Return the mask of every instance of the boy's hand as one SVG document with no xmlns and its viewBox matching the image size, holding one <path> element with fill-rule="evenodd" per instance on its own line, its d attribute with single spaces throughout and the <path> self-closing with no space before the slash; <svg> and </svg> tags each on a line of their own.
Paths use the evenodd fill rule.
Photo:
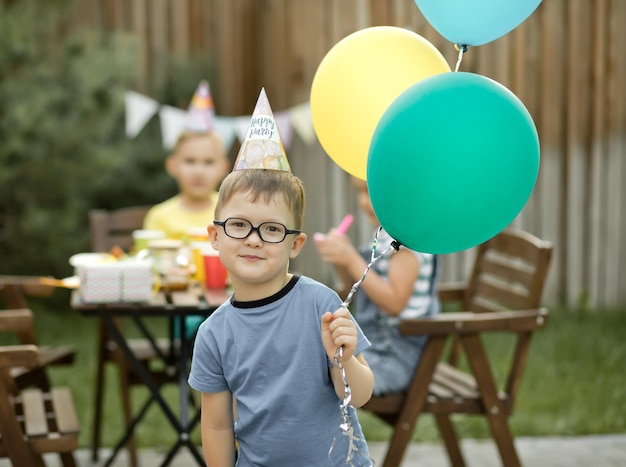
<svg viewBox="0 0 626 467">
<path fill-rule="evenodd" d="M 330 360 L 334 362 L 335 351 L 341 346 L 344 346 L 343 355 L 343 361 L 347 360 L 353 356 L 357 345 L 357 335 L 356 326 L 350 315 L 348 309 L 341 307 L 333 313 L 327 312 L 321 317 L 321 335 L 324 347 Z"/>
</svg>

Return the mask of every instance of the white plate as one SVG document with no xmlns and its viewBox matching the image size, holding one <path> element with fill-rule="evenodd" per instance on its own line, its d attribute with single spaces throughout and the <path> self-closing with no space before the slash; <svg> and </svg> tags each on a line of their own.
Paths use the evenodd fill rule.
<svg viewBox="0 0 626 467">
<path fill-rule="evenodd" d="M 110 262 L 115 260 L 114 256 L 107 253 L 80 253 L 74 255 L 70 257 L 69 261 L 70 265 L 76 267 L 91 264 L 101 263 L 106 262 Z"/>
</svg>

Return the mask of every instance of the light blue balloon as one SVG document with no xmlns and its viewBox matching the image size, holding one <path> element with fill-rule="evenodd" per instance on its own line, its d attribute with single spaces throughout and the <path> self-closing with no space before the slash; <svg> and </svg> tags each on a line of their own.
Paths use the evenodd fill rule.
<svg viewBox="0 0 626 467">
<path fill-rule="evenodd" d="M 524 207 L 535 185 L 539 167 L 539 140 L 533 120 L 522 102 L 506 87 L 482 75 L 460 72 L 449 72 L 429 77 L 417 83 L 400 95 L 383 114 L 372 137 L 367 164 L 367 183 L 374 211 L 380 223 L 391 236 L 411 249 L 427 253 L 442 254 L 465 250 L 488 240 L 506 227 Z"/>
<path fill-rule="evenodd" d="M 444 37 L 455 44 L 475 46 L 486 44 L 508 33 L 525 21 L 541 2 L 541 0 L 415 0 L 418 7 L 428 22 Z"/>
</svg>

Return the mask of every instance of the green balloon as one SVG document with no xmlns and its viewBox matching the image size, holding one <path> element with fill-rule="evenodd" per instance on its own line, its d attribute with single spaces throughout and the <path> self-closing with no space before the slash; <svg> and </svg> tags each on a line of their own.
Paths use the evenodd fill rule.
<svg viewBox="0 0 626 467">
<path fill-rule="evenodd" d="M 535 185 L 539 167 L 539 140 L 533 120 L 523 103 L 507 88 L 484 76 L 462 72 L 451 72 L 436 75 L 418 82 L 399 96 L 381 117 L 371 140 L 367 166 L 367 182 L 374 211 L 380 223 L 391 236 L 411 249 L 427 253 L 442 254 L 464 250 L 484 242 L 504 229 L 524 207 Z"/>
</svg>

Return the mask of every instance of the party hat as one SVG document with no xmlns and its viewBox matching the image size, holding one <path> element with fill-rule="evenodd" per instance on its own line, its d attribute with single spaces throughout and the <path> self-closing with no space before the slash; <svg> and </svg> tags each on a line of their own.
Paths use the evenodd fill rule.
<svg viewBox="0 0 626 467">
<path fill-rule="evenodd" d="M 239 151 L 233 170 L 258 169 L 270 169 L 291 172 L 290 168 L 272 111 L 264 88 L 262 88 L 258 99 L 244 140 Z"/>
<path fill-rule="evenodd" d="M 185 125 L 185 129 L 196 132 L 207 132 L 213 130 L 214 124 L 214 113 L 215 115 L 214 105 L 208 82 L 203 80 L 199 84 L 188 108 Z"/>
</svg>

